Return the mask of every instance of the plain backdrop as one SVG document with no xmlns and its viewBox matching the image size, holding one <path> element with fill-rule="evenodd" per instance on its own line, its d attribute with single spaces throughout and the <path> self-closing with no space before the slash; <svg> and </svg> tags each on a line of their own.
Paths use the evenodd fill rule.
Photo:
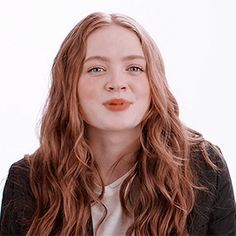
<svg viewBox="0 0 236 236">
<path fill-rule="evenodd" d="M 135 0 L 80 0 L 42 0 L 38 1 L 30 0 L 12 0 L 0 1 L 0 182 L 0 197 L 1 195 L 10 165 L 28 153 L 32 153 L 38 146 L 39 127 L 43 106 L 45 102 L 50 84 L 50 71 L 53 60 L 63 40 L 76 23 L 88 14 L 95 11 L 114 12 L 124 13 L 132 17 L 142 24 L 154 39 L 160 49 L 165 62 L 167 78 L 172 91 L 178 100 L 180 108 L 180 117 L 184 123 L 202 133 L 204 137 L 220 147 L 228 164 L 235 191 L 236 185 L 236 137 L 236 114 L 235 110 L 236 94 L 235 90 L 236 70 L 236 1 L 232 0 L 152 0 L 141 1 Z"/>
</svg>

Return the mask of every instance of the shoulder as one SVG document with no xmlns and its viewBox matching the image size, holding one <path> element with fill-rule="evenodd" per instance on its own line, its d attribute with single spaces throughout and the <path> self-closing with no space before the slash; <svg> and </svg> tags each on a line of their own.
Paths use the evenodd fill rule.
<svg viewBox="0 0 236 236">
<path fill-rule="evenodd" d="M 29 164 L 26 157 L 11 165 L 6 182 L 3 193 L 2 205 L 1 212 L 0 233 L 4 235 L 5 234 L 21 234 L 24 230 L 29 219 L 32 216 L 34 208 L 34 203 L 35 201 L 31 190 L 29 178 L 30 170 Z"/>
<path fill-rule="evenodd" d="M 207 188 L 206 190 L 201 192 L 205 192 L 211 195 L 213 200 L 218 197 L 219 193 L 226 197 L 227 193 L 233 197 L 233 188 L 231 178 L 226 161 L 219 147 L 210 143 L 211 142 L 205 141 L 202 145 L 194 148 L 191 152 L 191 164 L 194 175 L 198 178 L 199 184 Z M 226 191 L 227 188 L 227 192 Z"/>
<path fill-rule="evenodd" d="M 24 183 L 23 187 L 26 185 L 28 185 L 29 181 L 30 167 L 27 158 L 24 158 L 12 164 L 9 169 L 8 175 L 5 186 L 4 193 L 10 187 L 15 187 Z"/>
<path fill-rule="evenodd" d="M 223 156 L 218 146 L 214 145 L 207 141 L 205 141 L 191 148 L 190 155 L 190 164 L 195 177 L 197 177 L 200 182 L 200 184 L 209 185 L 216 185 L 217 177 L 227 166 Z"/>
<path fill-rule="evenodd" d="M 28 180 L 28 175 L 29 175 L 30 168 L 29 163 L 27 159 L 28 158 L 24 158 L 12 164 L 10 167 L 8 175 L 8 180 L 12 180 L 10 179 L 14 177 L 20 177 L 16 180 L 20 181 L 26 177 L 27 177 L 25 180 Z"/>
<path fill-rule="evenodd" d="M 213 144 L 208 141 L 205 140 L 200 143 L 191 147 L 190 155 L 191 157 L 191 161 L 193 161 L 198 164 L 201 163 L 205 162 L 204 153 L 208 156 L 208 157 L 213 163 L 219 165 L 216 163 L 222 162 L 223 158 L 222 152 L 221 151 L 219 147 Z"/>
<path fill-rule="evenodd" d="M 9 190 L 17 190 L 18 188 L 18 187 L 22 189 L 27 189 L 29 185 L 29 179 L 30 169 L 29 164 L 26 158 L 24 158 L 12 164 L 9 169 L 8 175 L 5 186 L 4 191 L 4 193 L 5 195 L 9 193 Z"/>
<path fill-rule="evenodd" d="M 219 148 L 206 141 L 202 145 L 192 149 L 191 154 L 191 162 L 193 173 L 198 179 L 198 183 L 206 188 L 197 192 L 195 206 L 191 215 L 192 225 L 195 230 L 204 234 L 213 234 L 231 235 L 235 229 L 235 203 L 232 183 L 227 164 Z"/>
</svg>

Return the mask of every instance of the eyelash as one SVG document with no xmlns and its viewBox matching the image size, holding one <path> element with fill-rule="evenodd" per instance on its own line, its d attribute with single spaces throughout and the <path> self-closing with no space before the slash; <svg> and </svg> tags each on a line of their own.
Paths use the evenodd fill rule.
<svg viewBox="0 0 236 236">
<path fill-rule="evenodd" d="M 88 72 L 92 72 L 95 73 L 99 72 L 106 71 L 104 68 L 100 67 L 93 67 L 89 69 Z M 95 70 L 97 71 L 94 71 Z M 98 70 L 99 70 L 99 71 L 98 72 Z M 100 71 L 101 70 L 103 71 Z"/>
<path fill-rule="evenodd" d="M 89 73 L 95 73 L 104 72 L 107 70 L 101 67 L 93 67 L 89 69 L 88 70 Z M 144 71 L 141 67 L 137 66 L 130 66 L 127 70 L 127 71 L 136 72 L 142 72 Z M 131 69 L 135 69 L 136 70 L 131 70 Z"/>
<path fill-rule="evenodd" d="M 137 70 L 139 71 L 136 70 L 132 70 L 132 72 L 140 72 L 140 71 L 143 72 L 144 71 L 141 67 L 137 66 L 132 66 L 127 69 L 129 72 L 131 68 L 139 69 Z"/>
</svg>

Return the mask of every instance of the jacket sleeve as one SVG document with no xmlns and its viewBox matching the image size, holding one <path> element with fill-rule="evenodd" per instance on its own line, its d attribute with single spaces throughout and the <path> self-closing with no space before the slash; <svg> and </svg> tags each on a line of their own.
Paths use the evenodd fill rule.
<svg viewBox="0 0 236 236">
<path fill-rule="evenodd" d="M 207 142 L 205 147 L 207 152 L 207 154 L 212 163 L 214 163 L 218 170 L 214 170 L 204 158 L 201 149 L 197 147 L 192 152 L 191 160 L 192 162 L 192 168 L 195 177 L 196 175 L 200 185 L 206 187 L 206 188 L 197 192 L 195 205 L 188 219 L 189 231 L 191 236 L 231 236 L 236 235 L 236 221 L 235 217 L 236 213 L 236 209 L 233 188 L 227 165 L 220 151 L 217 147 Z"/>
<path fill-rule="evenodd" d="M 207 235 L 225 235 L 223 236 L 232 235 L 236 235 L 236 208 L 232 184 L 230 175 L 226 164 L 223 159 L 216 156 L 214 161 L 219 169 L 216 175 L 216 181 L 215 196 L 210 215 L 210 218 L 208 228 Z"/>
<path fill-rule="evenodd" d="M 3 194 L 1 213 L 0 224 L 0 235 L 26 235 L 30 221 L 34 211 L 34 198 L 33 198 L 29 182 L 29 168 L 26 161 L 23 159 L 13 164 L 10 168 L 9 172 L 4 189 Z"/>
</svg>

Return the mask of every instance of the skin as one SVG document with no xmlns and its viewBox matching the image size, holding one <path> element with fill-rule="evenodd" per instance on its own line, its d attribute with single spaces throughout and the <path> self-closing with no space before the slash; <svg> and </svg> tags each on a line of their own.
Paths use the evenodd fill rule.
<svg viewBox="0 0 236 236">
<path fill-rule="evenodd" d="M 124 174 L 133 166 L 134 160 L 134 154 L 128 154 L 126 150 L 136 149 L 139 145 L 138 141 L 140 134 L 140 123 L 148 109 L 150 104 L 150 89 L 146 71 L 146 63 L 143 51 L 139 40 L 136 34 L 123 27 L 115 25 L 109 25 L 96 30 L 88 37 L 85 61 L 83 67 L 78 86 L 80 106 L 82 110 L 83 117 L 87 124 L 89 143 L 94 154 L 97 163 L 100 170 L 101 176 L 105 185 L 109 184 Z M 116 98 L 123 98 L 130 102 L 130 104 L 127 109 L 120 111 L 111 111 L 103 104 L 107 101 Z M 114 170 L 111 166 L 119 159 L 121 155 L 126 155 L 120 161 Z"/>
</svg>

